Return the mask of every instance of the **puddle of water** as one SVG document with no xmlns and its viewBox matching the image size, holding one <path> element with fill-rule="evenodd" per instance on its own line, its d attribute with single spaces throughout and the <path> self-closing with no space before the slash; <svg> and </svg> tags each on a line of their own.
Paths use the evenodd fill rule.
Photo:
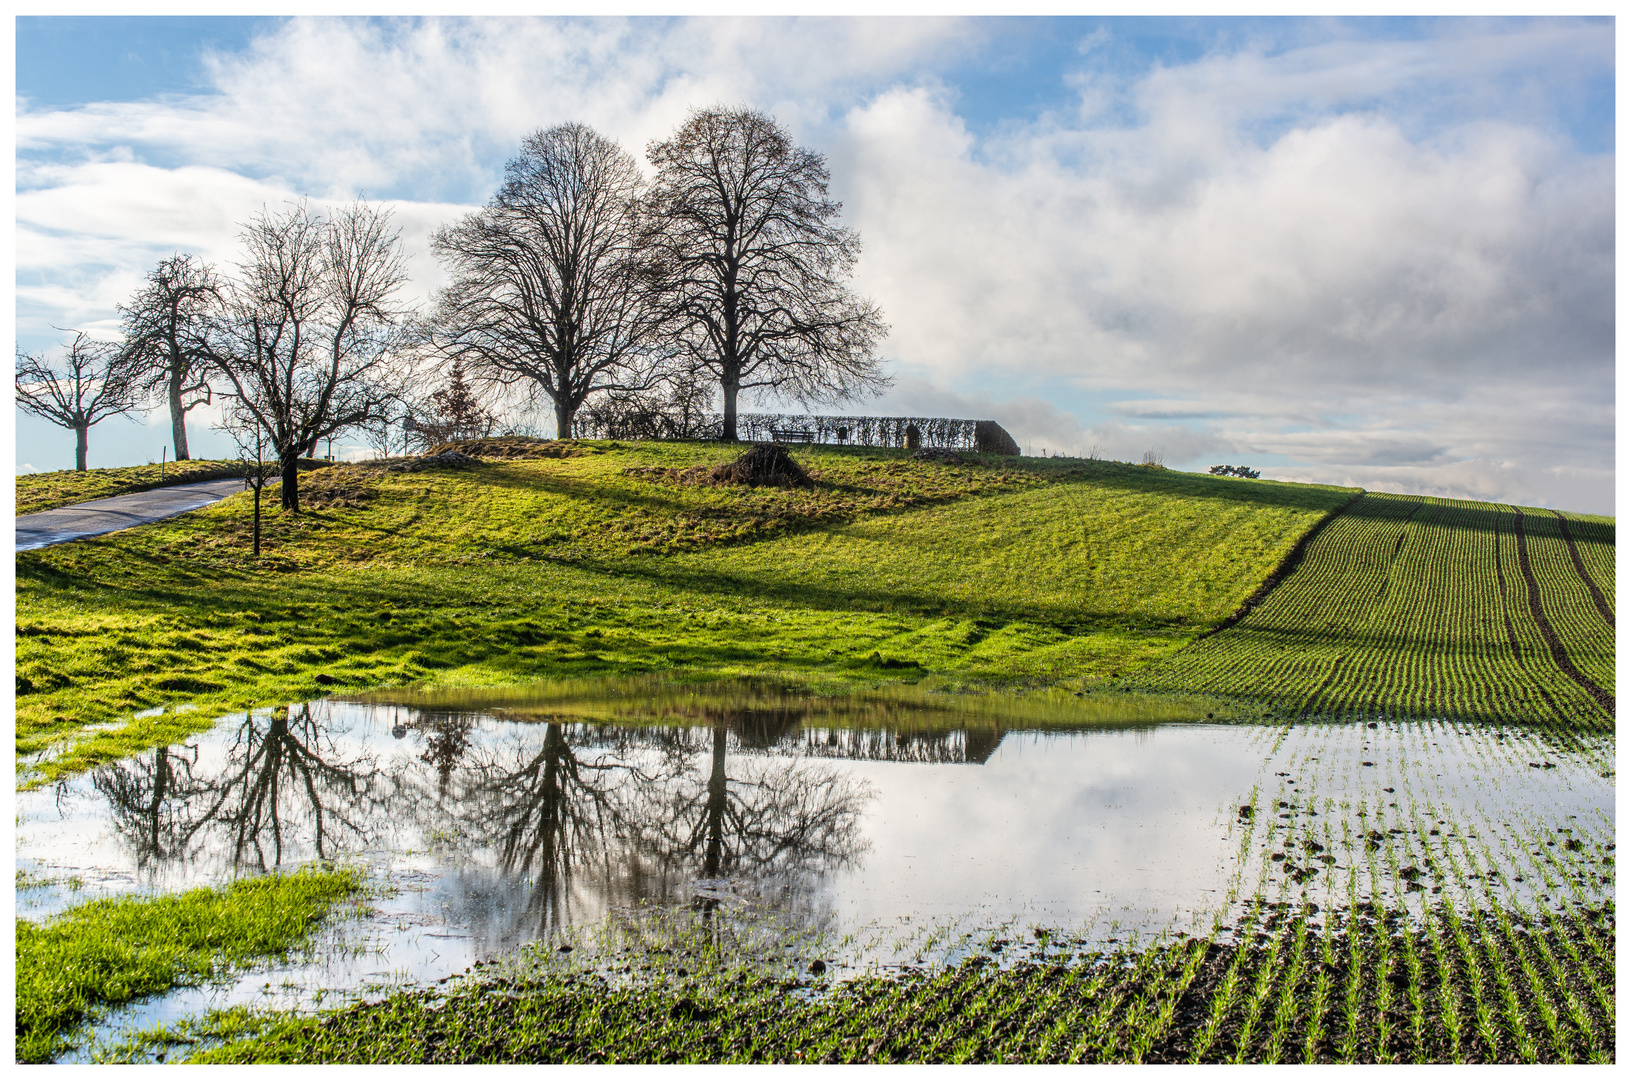
<svg viewBox="0 0 1631 1080">
<path fill-rule="evenodd" d="M 754 918 L 790 940 L 815 941 L 850 963 L 953 957 L 977 930 L 1058 927 L 1093 945 L 1164 931 L 1207 932 L 1253 895 L 1333 906 L 1385 892 L 1391 902 L 1475 904 L 1487 894 L 1544 904 L 1612 897 L 1612 867 L 1591 874 L 1544 871 L 1545 853 L 1573 840 L 1592 858 L 1613 842 L 1612 738 L 1559 741 L 1519 729 L 1461 729 L 1442 724 L 1231 726 L 1094 713 L 1098 727 L 1053 730 L 1082 714 L 1075 702 L 889 695 L 815 699 L 768 689 L 555 684 L 546 689 L 324 701 L 224 720 L 208 733 L 17 798 L 17 868 L 49 883 L 18 888 L 18 915 L 35 919 L 101 894 L 178 890 L 325 859 L 365 864 L 386 889 L 362 917 L 333 925 L 311 953 L 212 987 L 183 990 L 116 1011 L 100 1029 L 105 1036 L 239 1002 L 295 1007 L 445 978 L 504 951 L 663 908 L 743 924 Z"/>
</svg>

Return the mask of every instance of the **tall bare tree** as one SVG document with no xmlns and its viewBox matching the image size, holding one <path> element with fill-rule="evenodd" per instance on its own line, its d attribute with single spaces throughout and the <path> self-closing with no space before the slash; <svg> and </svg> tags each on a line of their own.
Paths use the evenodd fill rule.
<svg viewBox="0 0 1631 1080">
<path fill-rule="evenodd" d="M 87 470 L 88 429 L 105 418 L 134 411 L 138 401 L 131 368 L 122 358 L 116 345 L 92 339 L 81 331 L 74 331 L 74 338 L 59 361 L 52 361 L 39 354 L 18 354 L 15 384 L 18 406 L 54 424 L 76 432 L 76 471 Z"/>
<path fill-rule="evenodd" d="M 889 385 L 874 352 L 888 330 L 878 309 L 845 287 L 861 247 L 857 233 L 834 223 L 842 205 L 828 198 L 828 172 L 822 155 L 796 146 L 770 116 L 749 109 L 717 107 L 693 112 L 671 139 L 651 142 L 646 156 L 657 169 L 649 200 L 663 277 L 666 312 L 680 327 L 680 340 L 692 359 L 712 372 L 723 390 L 723 438 L 735 441 L 738 394 L 755 389 L 802 402 L 842 400 Z"/>
<path fill-rule="evenodd" d="M 399 233 L 391 228 L 389 212 L 358 202 L 321 218 L 303 202 L 280 214 L 260 213 L 239 234 L 245 250 L 236 278 L 228 283 L 222 346 L 213 354 L 216 367 L 229 383 L 238 406 L 264 431 L 280 462 L 282 508 L 298 512 L 298 459 L 315 453 L 319 441 L 343 429 L 379 423 L 410 385 L 414 352 L 409 309 L 395 298 L 407 278 Z"/>
<path fill-rule="evenodd" d="M 124 332 L 123 355 L 134 371 L 141 392 L 166 400 L 171 418 L 175 460 L 189 460 L 185 413 L 211 400 L 209 331 L 221 305 L 221 288 L 212 267 L 185 253 L 160 261 L 127 306 L 120 306 Z"/>
<path fill-rule="evenodd" d="M 657 329 L 647 298 L 639 241 L 640 173 L 632 156 L 585 125 L 573 123 L 535 132 L 524 141 L 520 155 L 507 164 L 504 184 L 485 208 L 436 233 L 431 244 L 450 272 L 451 282 L 439 295 L 433 323 L 440 349 L 464 360 L 475 377 L 508 387 L 523 386 L 553 402 L 559 438 L 571 438 L 574 415 L 587 397 L 598 391 L 644 386 Z"/>
</svg>

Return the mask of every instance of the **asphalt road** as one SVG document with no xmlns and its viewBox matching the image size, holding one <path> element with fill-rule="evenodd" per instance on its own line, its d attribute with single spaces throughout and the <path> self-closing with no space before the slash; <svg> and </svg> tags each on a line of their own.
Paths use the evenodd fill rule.
<svg viewBox="0 0 1631 1080">
<path fill-rule="evenodd" d="M 227 479 L 167 487 L 101 499 L 16 517 L 16 551 L 23 551 L 112 532 L 166 518 L 208 505 L 244 489 L 243 479 Z"/>
</svg>

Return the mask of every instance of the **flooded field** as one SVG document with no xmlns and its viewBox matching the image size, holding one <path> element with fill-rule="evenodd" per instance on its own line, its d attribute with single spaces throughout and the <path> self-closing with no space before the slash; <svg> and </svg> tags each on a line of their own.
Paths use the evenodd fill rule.
<svg viewBox="0 0 1631 1080">
<path fill-rule="evenodd" d="M 110 1016 L 105 1034 L 242 1001 L 291 1007 L 445 978 L 528 943 L 575 944 L 580 962 L 607 925 L 637 925 L 666 914 L 752 928 L 761 943 L 850 968 L 921 963 L 1050 927 L 1083 947 L 1226 928 L 1250 900 L 1313 902 L 1329 912 L 1375 896 L 1396 907 L 1442 902 L 1473 909 L 1490 898 L 1535 909 L 1599 903 L 1613 896 L 1614 794 L 1612 739 L 1429 723 L 1220 725 L 1174 706 L 1136 712 L 1061 700 L 887 696 L 824 699 L 750 686 L 704 689 L 620 683 L 315 702 L 223 720 L 206 734 L 17 798 L 18 917 L 37 919 L 100 894 L 177 890 L 327 859 L 369 867 L 378 888 L 361 912 L 330 927 L 318 948 L 280 969 L 148 1001 Z"/>
</svg>

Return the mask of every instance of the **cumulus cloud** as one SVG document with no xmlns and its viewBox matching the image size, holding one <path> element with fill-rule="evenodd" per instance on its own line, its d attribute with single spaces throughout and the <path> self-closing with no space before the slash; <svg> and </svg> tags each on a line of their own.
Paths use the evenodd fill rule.
<svg viewBox="0 0 1631 1080">
<path fill-rule="evenodd" d="M 850 209 L 869 247 L 861 278 L 895 323 L 891 344 L 905 369 L 924 379 L 1068 387 L 1121 419 L 1096 429 L 1121 443 L 1167 439 L 1187 464 L 1203 464 L 1202 454 L 1256 453 L 1309 479 L 1368 476 L 1439 490 L 1552 502 L 1564 491 L 1600 510 L 1612 507 L 1614 186 L 1612 157 L 1587 154 L 1535 128 L 1481 118 L 1421 139 L 1384 111 L 1318 114 L 1265 138 L 1246 123 L 1275 103 L 1311 100 L 1307 69 L 1288 81 L 1252 57 L 1155 72 L 1128 92 L 1146 114 L 1136 126 L 1043 125 L 1007 135 L 999 147 L 976 146 L 948 94 L 930 87 L 897 88 L 852 111 L 842 151 Z M 1414 83 L 1426 78 L 1418 62 L 1383 64 L 1388 45 L 1344 46 L 1344 57 L 1369 73 L 1349 94 L 1375 97 L 1389 78 Z M 1511 45 L 1461 56 L 1460 76 L 1511 57 Z M 1580 34 L 1563 34 L 1556 50 L 1581 49 Z M 1327 97 L 1342 83 L 1322 76 Z"/>
<path fill-rule="evenodd" d="M 953 63 L 977 54 L 992 24 L 937 20 L 311 20 L 286 22 L 242 53 L 210 58 L 208 94 L 52 111 L 19 104 L 17 253 L 19 332 L 72 324 L 112 332 L 113 310 L 155 260 L 179 248 L 230 263 L 237 221 L 294 196 L 391 199 L 412 255 L 416 294 L 426 296 L 441 280 L 427 249 L 430 231 L 485 199 L 526 131 L 571 118 L 594 124 L 639 154 L 698 104 L 742 101 L 775 113 L 801 141 L 828 152 L 836 191 L 865 244 L 857 284 L 885 309 L 898 388 L 866 410 L 991 416 L 1035 447 L 1135 459 L 1154 447 L 1181 466 L 1250 457 L 1270 475 L 1607 510 L 1612 508 L 1614 155 L 1575 147 L 1557 121 L 1587 81 L 1613 77 L 1613 27 L 1576 22 L 1454 23 L 1416 40 L 1380 40 L 1324 23 L 1292 23 L 1280 42 L 1222 44 L 1191 63 L 1130 62 L 1112 30 L 1091 35 L 1062 82 L 1076 94 L 1069 106 L 976 132 L 965 123 Z"/>
</svg>

